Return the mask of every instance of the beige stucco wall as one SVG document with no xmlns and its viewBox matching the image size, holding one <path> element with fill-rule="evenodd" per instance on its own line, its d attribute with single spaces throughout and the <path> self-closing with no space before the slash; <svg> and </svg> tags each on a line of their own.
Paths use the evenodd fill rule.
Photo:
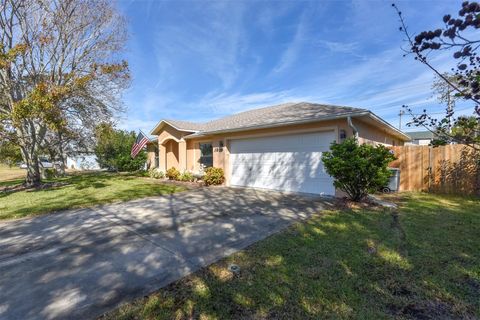
<svg viewBox="0 0 480 320">
<path fill-rule="evenodd" d="M 380 144 L 391 146 L 396 146 L 403 145 L 403 141 L 394 136 L 390 134 L 385 130 L 375 126 L 366 123 L 359 120 L 354 120 L 354 124 L 358 130 L 359 138 L 359 143 L 364 143 L 371 144 L 375 145 Z"/>
<path fill-rule="evenodd" d="M 346 119 L 335 120 L 296 125 L 291 125 L 273 128 L 249 130 L 239 132 L 235 132 L 192 138 L 187 137 L 190 133 L 176 130 L 166 125 L 158 137 L 160 149 L 164 146 L 166 155 L 166 165 L 164 171 L 172 166 L 176 167 L 181 171 L 198 172 L 200 167 L 199 163 L 200 155 L 199 143 L 212 143 L 213 151 L 213 166 L 224 169 L 227 186 L 230 180 L 229 164 L 230 146 L 230 141 L 236 139 L 274 135 L 289 134 L 322 131 L 334 131 L 337 137 L 337 141 L 340 141 L 340 133 L 344 130 L 348 138 L 353 135 L 353 130 L 349 127 Z M 353 119 L 353 123 L 358 130 L 359 140 L 362 143 L 382 144 L 391 145 L 401 145 L 404 143 L 392 135 L 379 128 L 364 122 L 359 119 Z M 219 148 L 222 141 L 224 148 Z M 164 161 L 160 156 L 160 164 Z"/>
<path fill-rule="evenodd" d="M 173 139 L 178 141 L 182 139 L 185 136 L 191 134 L 190 132 L 186 132 L 177 130 L 170 126 L 166 125 L 161 132 L 158 137 L 159 144 L 162 144 L 168 140 L 173 138 Z"/>
<path fill-rule="evenodd" d="M 167 170 L 172 167 L 179 168 L 179 145 L 176 141 L 172 140 L 168 140 L 164 145 L 166 149 L 166 168 Z M 160 161 L 162 161 L 161 158 Z"/>
<path fill-rule="evenodd" d="M 147 146 L 147 169 L 150 169 L 154 167 L 155 165 L 155 143 L 148 143 Z"/>
</svg>

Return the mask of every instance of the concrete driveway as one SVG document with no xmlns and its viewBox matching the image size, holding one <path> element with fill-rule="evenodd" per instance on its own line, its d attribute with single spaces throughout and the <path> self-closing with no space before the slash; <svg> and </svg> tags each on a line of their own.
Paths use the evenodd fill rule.
<svg viewBox="0 0 480 320">
<path fill-rule="evenodd" d="M 36 218 L 0 223 L 0 319 L 83 319 L 94 318 L 123 302 L 149 293 L 183 276 L 247 246 L 284 228 L 296 220 L 305 218 L 322 209 L 325 204 L 324 199 L 246 189 L 216 188 L 205 188 L 161 197 L 155 197 L 87 209 L 69 210 Z"/>
</svg>

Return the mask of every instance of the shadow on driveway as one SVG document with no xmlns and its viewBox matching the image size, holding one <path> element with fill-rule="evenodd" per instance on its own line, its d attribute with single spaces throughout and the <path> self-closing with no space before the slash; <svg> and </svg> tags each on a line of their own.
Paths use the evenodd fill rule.
<svg viewBox="0 0 480 320">
<path fill-rule="evenodd" d="M 221 188 L 207 188 L 86 209 L 70 210 L 35 218 L 0 223 L 0 319 L 54 319 L 59 318 L 80 319 L 93 318 L 125 301 L 147 294 L 181 277 L 281 230 L 297 220 L 307 218 L 330 204 L 328 199 L 248 189 Z"/>
</svg>

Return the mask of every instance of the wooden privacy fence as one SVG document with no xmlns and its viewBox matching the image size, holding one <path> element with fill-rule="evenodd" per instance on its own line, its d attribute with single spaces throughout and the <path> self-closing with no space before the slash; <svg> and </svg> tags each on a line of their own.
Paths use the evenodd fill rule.
<svg viewBox="0 0 480 320">
<path fill-rule="evenodd" d="M 434 148 L 429 146 L 400 146 L 391 148 L 394 152 L 397 159 L 390 164 L 390 167 L 400 168 L 400 182 L 399 191 L 425 191 L 441 193 L 450 193 L 461 194 L 480 195 L 480 154 L 472 148 L 464 145 L 448 145 Z"/>
</svg>

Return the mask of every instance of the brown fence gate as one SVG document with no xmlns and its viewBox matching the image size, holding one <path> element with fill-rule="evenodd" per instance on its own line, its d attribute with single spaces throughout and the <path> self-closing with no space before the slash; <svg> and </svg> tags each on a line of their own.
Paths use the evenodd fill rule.
<svg viewBox="0 0 480 320">
<path fill-rule="evenodd" d="M 397 159 L 390 164 L 390 167 L 400 168 L 400 182 L 399 191 L 427 191 L 431 192 L 463 194 L 480 195 L 480 154 L 472 148 L 464 145 L 448 145 L 440 147 L 418 146 L 406 146 L 392 147 Z"/>
</svg>

